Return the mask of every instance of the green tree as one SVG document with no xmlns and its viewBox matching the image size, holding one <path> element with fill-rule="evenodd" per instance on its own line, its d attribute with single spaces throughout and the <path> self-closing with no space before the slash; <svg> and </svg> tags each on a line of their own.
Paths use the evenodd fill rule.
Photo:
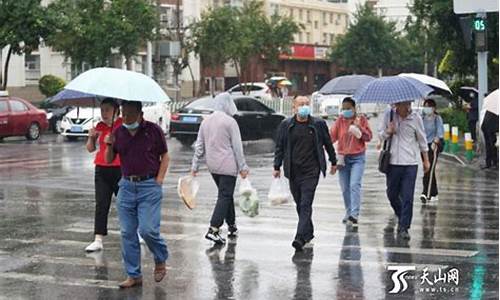
<svg viewBox="0 0 500 300">
<path fill-rule="evenodd" d="M 460 16 L 453 12 L 453 0 L 414 0 L 413 6 L 410 10 L 415 17 L 413 24 L 425 24 L 428 29 L 427 35 L 429 38 L 429 42 L 425 44 L 430 53 L 429 57 L 440 61 L 445 58 L 447 60 L 440 65 L 447 67 L 441 69 L 446 71 L 445 75 L 452 77 L 458 77 L 462 80 L 468 76 L 476 74 L 477 63 L 474 49 L 466 49 L 464 40 L 460 24 Z M 498 42 L 499 38 L 498 31 L 498 13 L 487 13 L 488 31 L 488 46 L 489 56 L 488 61 L 490 77 L 489 78 L 489 85 L 491 89 L 498 87 L 498 65 L 493 62 L 498 59 Z M 415 30 L 420 30 L 418 25 Z"/>
<path fill-rule="evenodd" d="M 40 0 L 0 0 L 0 50 L 8 46 L 6 61 L 2 76 L 2 70 L 0 70 L 0 89 L 5 90 L 8 82 L 8 72 L 10 59 L 12 54 L 22 55 L 23 54 L 29 54 L 38 48 L 42 39 L 46 38 L 50 30 L 50 24 L 45 16 L 45 10 L 41 5 Z"/>
<path fill-rule="evenodd" d="M 192 24 L 191 28 L 193 44 L 193 51 L 200 59 L 203 66 L 214 69 L 223 65 L 230 60 L 230 47 L 231 43 L 237 43 L 235 33 L 237 29 L 237 24 L 235 16 L 235 8 L 225 6 L 217 9 L 212 8 L 202 14 L 200 20 Z M 212 76 L 212 83 L 214 82 L 215 76 Z M 210 91 L 213 93 L 213 86 Z"/>
<path fill-rule="evenodd" d="M 155 7 L 144 0 L 95 0 L 91 1 L 81 0 L 57 0 L 49 5 L 50 16 L 56 30 L 51 33 L 46 42 L 56 50 L 63 52 L 66 58 L 70 58 L 78 69 L 84 64 L 94 67 L 109 66 L 112 49 L 117 49 L 119 53 L 125 57 L 129 68 L 131 64 L 131 59 L 147 41 L 154 38 L 154 30 L 159 25 Z"/>
<path fill-rule="evenodd" d="M 384 67 L 389 68 L 393 68 L 396 63 L 397 53 L 399 48 L 395 23 L 386 21 L 384 17 L 376 15 L 368 4 L 358 7 L 357 11 L 354 15 L 354 21 L 349 28 L 346 34 L 337 38 L 336 42 L 331 52 L 331 58 L 333 62 L 354 72 L 359 73 L 376 74 L 376 71 Z"/>
<path fill-rule="evenodd" d="M 156 12 L 156 8 L 151 4 L 144 0 L 112 0 L 109 7 L 107 18 L 106 26 L 109 31 L 109 36 L 111 44 L 125 57 L 127 64 L 127 68 L 131 70 L 131 58 L 139 52 L 140 48 L 145 46 L 147 41 L 155 39 L 154 29 L 159 28 L 159 20 Z"/>
<path fill-rule="evenodd" d="M 290 18 L 281 16 L 277 14 L 267 17 L 264 11 L 264 2 L 260 1 L 247 1 L 244 5 L 238 12 L 236 16 L 237 31 L 234 35 L 237 41 L 230 44 L 230 56 L 235 66 L 240 82 L 246 82 L 242 76 L 249 67 L 253 59 L 265 58 L 272 63 L 276 62 L 280 53 L 288 52 L 289 47 L 293 40 L 293 36 L 300 31 L 301 27 Z"/>
<path fill-rule="evenodd" d="M 203 65 L 208 67 L 215 68 L 222 66 L 227 62 L 233 62 L 240 82 L 244 82 L 243 75 L 254 59 L 265 58 L 272 63 L 276 61 L 280 53 L 287 51 L 293 40 L 293 35 L 299 32 L 300 28 L 291 18 L 274 15 L 268 18 L 264 11 L 264 5 L 262 1 L 249 1 L 244 3 L 243 8 L 235 8 L 226 6 L 209 10 L 202 15 L 201 19 L 192 25 L 193 50 L 201 59 Z"/>
<path fill-rule="evenodd" d="M 49 5 L 50 15 L 56 29 L 50 34 L 47 40 L 47 44 L 53 47 L 54 50 L 63 52 L 66 58 L 70 59 L 79 72 L 83 64 L 87 64 L 91 67 L 98 67 L 107 66 L 113 45 L 110 36 L 107 20 L 108 16 L 105 10 L 105 0 L 88 1 L 82 0 L 69 1 L 65 0 L 57 0 Z"/>
</svg>

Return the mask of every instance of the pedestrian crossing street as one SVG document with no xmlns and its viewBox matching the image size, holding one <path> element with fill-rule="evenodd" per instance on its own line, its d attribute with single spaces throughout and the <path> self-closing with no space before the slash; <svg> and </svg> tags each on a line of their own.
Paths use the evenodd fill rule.
<svg viewBox="0 0 500 300">
<path fill-rule="evenodd" d="M 160 284 L 154 283 L 152 277 L 153 262 L 149 251 L 142 245 L 144 282 L 142 289 L 120 290 L 116 286 L 124 277 L 121 261 L 119 227 L 115 208 L 110 212 L 109 234 L 104 243 L 105 251 L 87 254 L 83 250 L 91 241 L 93 230 L 93 172 L 90 158 L 81 150 L 79 144 L 60 147 L 49 144 L 42 145 L 50 154 L 44 154 L 43 149 L 27 146 L 23 150 L 28 152 L 24 161 L 15 160 L 21 145 L 7 145 L 0 156 L 0 298 L 5 299 L 171 299 L 464 299 L 498 298 L 498 174 L 465 169 L 443 161 L 438 165 L 438 180 L 440 184 L 439 202 L 423 205 L 415 198 L 410 242 L 399 241 L 394 234 L 395 220 L 385 194 L 385 179 L 376 170 L 376 152 L 370 144 L 363 186 L 363 201 L 358 228 L 341 224 L 344 211 L 337 177 L 328 176 L 320 180 L 313 208 L 315 240 L 302 254 L 295 254 L 291 245 L 297 220 L 294 205 L 290 203 L 271 207 L 266 198 L 271 179 L 272 154 L 251 153 L 246 157 L 251 168 L 251 180 L 261 199 L 259 216 L 252 218 L 245 216 L 237 209 L 238 238 L 221 249 L 214 249 L 203 239 L 216 197 L 215 185 L 205 170 L 199 176 L 201 186 L 196 208 L 191 211 L 184 207 L 176 194 L 177 178 L 187 172 L 191 153 L 171 143 L 172 167 L 164 186 L 164 200 L 161 231 L 168 243 L 170 253 L 167 278 Z M 457 292 L 421 292 L 421 276 L 424 268 L 432 275 L 456 267 L 461 273 Z M 394 285 L 388 266 L 415 266 L 414 279 L 408 278 L 408 290 L 398 294 L 389 294 Z M 421 190 L 420 173 L 416 193 Z"/>
</svg>

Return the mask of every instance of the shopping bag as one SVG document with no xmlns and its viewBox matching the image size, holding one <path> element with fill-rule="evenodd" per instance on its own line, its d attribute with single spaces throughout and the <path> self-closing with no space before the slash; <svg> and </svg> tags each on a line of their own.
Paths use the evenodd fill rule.
<svg viewBox="0 0 500 300">
<path fill-rule="evenodd" d="M 239 205 L 241 211 L 246 215 L 250 217 L 254 217 L 258 215 L 259 211 L 259 199 L 257 193 L 258 192 L 254 189 L 253 188 L 250 194 L 242 195 L 240 196 Z"/>
<path fill-rule="evenodd" d="M 179 196 L 184 203 L 189 209 L 194 209 L 196 202 L 196 196 L 199 189 L 199 183 L 197 179 L 191 176 L 185 176 L 180 178 L 179 179 L 177 189 Z"/>
<path fill-rule="evenodd" d="M 286 203 L 291 199 L 291 196 L 288 185 L 285 179 L 281 178 L 274 178 L 271 183 L 270 189 L 268 195 L 268 200 L 270 201 L 271 205 L 278 205 Z"/>
<path fill-rule="evenodd" d="M 242 179 L 239 186 L 239 194 L 242 196 L 249 197 L 252 193 L 254 189 L 253 188 L 248 177 L 243 179 Z"/>
</svg>

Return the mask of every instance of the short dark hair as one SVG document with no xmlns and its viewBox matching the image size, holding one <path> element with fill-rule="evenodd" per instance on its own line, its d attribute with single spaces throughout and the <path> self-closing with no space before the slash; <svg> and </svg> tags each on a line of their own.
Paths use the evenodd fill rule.
<svg viewBox="0 0 500 300">
<path fill-rule="evenodd" d="M 428 104 L 428 106 L 434 107 L 438 106 L 437 105 L 434 99 L 432 99 L 428 98 L 427 100 L 426 98 L 423 104 L 425 105 Z"/>
<path fill-rule="evenodd" d="M 117 101 L 113 98 L 107 97 L 108 98 L 104 98 L 101 102 L 101 106 L 103 104 L 108 104 L 112 106 L 116 109 L 120 108 L 119 107 L 119 105 Z"/>
<path fill-rule="evenodd" d="M 356 104 L 354 100 L 350 97 L 345 97 L 342 102 L 342 104 L 345 103 L 351 103 L 353 107 L 356 107 Z"/>
<path fill-rule="evenodd" d="M 142 110 L 142 102 L 138 101 L 122 101 L 122 106 L 128 106 L 135 107 L 138 112 L 141 112 Z"/>
</svg>

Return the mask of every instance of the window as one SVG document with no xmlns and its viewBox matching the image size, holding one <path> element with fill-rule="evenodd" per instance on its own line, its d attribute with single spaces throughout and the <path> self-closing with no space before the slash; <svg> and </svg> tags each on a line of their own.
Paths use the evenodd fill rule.
<svg viewBox="0 0 500 300">
<path fill-rule="evenodd" d="M 8 108 L 7 101 L 0 101 L 0 113 L 7 112 L 8 112 Z"/>
<path fill-rule="evenodd" d="M 269 111 L 271 110 L 261 103 L 251 98 L 238 98 L 240 99 L 235 99 L 235 104 L 238 110 L 238 111 L 257 112 L 271 112 Z"/>
<path fill-rule="evenodd" d="M 28 107 L 23 103 L 19 101 L 13 100 L 11 100 L 10 103 L 11 108 L 13 112 L 18 112 L 27 111 L 28 109 Z"/>
<path fill-rule="evenodd" d="M 311 20 L 310 10 L 308 10 L 306 11 L 307 17 L 307 22 L 309 22 L 310 24 Z"/>
<path fill-rule="evenodd" d="M 303 10 L 301 9 L 299 9 L 299 19 L 302 20 L 303 20 Z"/>
<path fill-rule="evenodd" d="M 328 34 L 327 33 L 323 33 L 323 39 L 322 44 L 325 45 L 327 44 L 328 36 Z"/>
<path fill-rule="evenodd" d="M 314 21 L 314 28 L 317 29 L 318 29 L 318 21 Z"/>
<path fill-rule="evenodd" d="M 311 43 L 311 36 L 309 32 L 307 32 L 306 35 L 306 43 Z"/>
<path fill-rule="evenodd" d="M 298 37 L 298 42 L 301 43 L 303 42 L 303 33 L 301 32 L 299 32 Z"/>
<path fill-rule="evenodd" d="M 333 13 L 330 13 L 330 17 L 329 15 L 330 19 L 330 23 L 333 23 Z"/>
<path fill-rule="evenodd" d="M 335 40 L 335 34 L 330 34 L 330 45 L 333 45 Z"/>
<path fill-rule="evenodd" d="M 323 12 L 322 17 L 323 15 L 322 21 L 323 19 L 323 25 L 327 25 L 327 13 L 325 12 Z"/>
<path fill-rule="evenodd" d="M 25 69 L 35 71 L 40 69 L 40 56 L 38 55 L 26 55 L 25 58 Z"/>
</svg>

